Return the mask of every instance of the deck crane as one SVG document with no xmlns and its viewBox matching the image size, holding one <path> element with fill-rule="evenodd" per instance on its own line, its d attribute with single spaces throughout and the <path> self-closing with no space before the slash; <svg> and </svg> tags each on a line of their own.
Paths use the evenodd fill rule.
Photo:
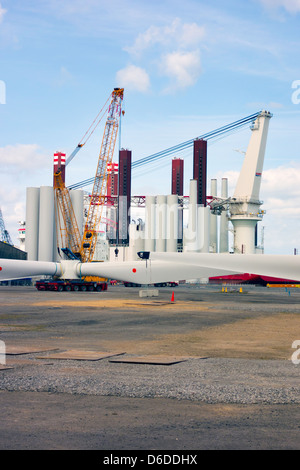
<svg viewBox="0 0 300 470">
<path fill-rule="evenodd" d="M 270 120 L 273 116 L 269 111 L 263 110 L 257 117 L 251 128 L 252 133 L 234 194 L 229 204 L 230 218 L 234 228 L 234 252 L 244 254 L 255 254 L 256 249 L 255 242 L 255 231 L 257 224 L 262 218 L 263 212 L 259 207 L 263 204 L 259 197 L 267 138 Z"/>
<path fill-rule="evenodd" d="M 112 162 L 119 125 L 122 108 L 122 104 L 124 92 L 124 88 L 115 88 L 112 93 L 111 99 L 104 131 L 93 188 L 90 199 L 89 207 L 81 244 L 80 255 L 82 262 L 87 262 L 92 261 L 95 251 L 97 239 L 97 229 L 101 220 L 102 213 L 104 205 L 103 202 L 107 187 L 108 172 L 107 171 L 107 165 Z"/>
</svg>

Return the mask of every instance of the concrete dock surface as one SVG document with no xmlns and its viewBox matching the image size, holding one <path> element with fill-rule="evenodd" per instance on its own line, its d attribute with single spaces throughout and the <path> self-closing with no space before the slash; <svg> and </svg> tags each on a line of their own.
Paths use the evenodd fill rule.
<svg viewBox="0 0 300 470">
<path fill-rule="evenodd" d="M 295 341 L 300 340 L 300 293 L 298 289 L 278 289 L 254 286 L 228 286 L 227 293 L 218 285 L 180 285 L 174 288 L 159 288 L 159 297 L 139 298 L 139 288 L 128 288 L 116 285 L 103 292 L 38 292 L 34 287 L 0 286 L 0 341 L 5 350 L 5 363 L 0 366 L 0 398 L 1 410 L 0 449 L 133 450 L 160 450 L 299 449 L 300 412 L 299 367 Z"/>
</svg>

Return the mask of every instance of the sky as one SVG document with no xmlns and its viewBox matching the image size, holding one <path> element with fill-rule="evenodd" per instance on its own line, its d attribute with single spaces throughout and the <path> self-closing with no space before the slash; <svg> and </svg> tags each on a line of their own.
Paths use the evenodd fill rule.
<svg viewBox="0 0 300 470">
<path fill-rule="evenodd" d="M 52 185 L 53 175 L 53 154 L 59 150 L 70 156 L 116 86 L 124 88 L 123 116 L 115 157 L 119 147 L 131 149 L 133 162 L 264 109 L 273 114 L 270 124 L 260 194 L 266 214 L 260 225 L 259 234 L 264 234 L 265 253 L 293 254 L 294 248 L 300 249 L 300 0 L 213 0 L 209 2 L 198 0 L 154 0 L 150 1 L 138 0 L 25 0 L 0 0 L 0 203 L 6 227 L 16 245 L 20 220 L 24 220 L 26 212 L 26 187 Z M 227 177 L 232 196 L 251 135 L 250 127 L 208 144 L 208 179 L 217 178 L 220 186 L 222 177 Z M 133 195 L 169 194 L 171 190 L 171 158 L 133 171 L 132 190 Z M 104 128 L 99 125 L 92 137 L 67 167 L 66 185 L 94 177 Z M 189 190 L 189 181 L 192 177 L 192 149 L 179 156 L 185 159 L 185 195 Z"/>
</svg>

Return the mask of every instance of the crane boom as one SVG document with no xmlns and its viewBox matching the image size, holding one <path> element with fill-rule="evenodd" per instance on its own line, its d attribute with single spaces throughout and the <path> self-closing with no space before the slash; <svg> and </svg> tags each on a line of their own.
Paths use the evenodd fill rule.
<svg viewBox="0 0 300 470">
<path fill-rule="evenodd" d="M 74 150 L 66 160 L 66 167 L 69 164 L 79 151 L 83 146 L 85 144 L 78 144 L 76 148 Z"/>
<path fill-rule="evenodd" d="M 97 239 L 97 229 L 100 222 L 103 209 L 103 204 L 101 201 L 106 193 L 108 173 L 107 172 L 107 164 L 112 162 L 119 125 L 124 89 L 122 88 L 115 88 L 112 93 L 106 122 L 99 156 L 97 168 L 95 177 L 86 221 L 83 234 L 80 252 L 82 262 L 92 261 L 94 255 Z"/>
<path fill-rule="evenodd" d="M 54 189 L 56 208 L 56 224 L 60 231 L 62 246 L 62 251 L 69 257 L 76 258 L 80 258 L 81 237 L 80 233 L 73 208 L 69 190 L 66 188 L 61 175 L 61 171 L 59 169 L 54 175 Z"/>
</svg>

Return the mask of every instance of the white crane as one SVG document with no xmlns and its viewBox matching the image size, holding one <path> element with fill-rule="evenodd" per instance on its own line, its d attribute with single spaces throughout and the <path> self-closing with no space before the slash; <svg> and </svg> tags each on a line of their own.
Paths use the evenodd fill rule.
<svg viewBox="0 0 300 470">
<path fill-rule="evenodd" d="M 262 218 L 263 213 L 260 208 L 262 203 L 259 198 L 261 182 L 265 153 L 267 137 L 270 119 L 273 115 L 267 111 L 262 111 L 256 119 L 251 129 L 252 133 L 251 137 L 233 197 L 229 203 L 230 219 L 234 228 L 234 252 L 238 254 L 255 254 L 255 229 L 256 225 Z"/>
</svg>

